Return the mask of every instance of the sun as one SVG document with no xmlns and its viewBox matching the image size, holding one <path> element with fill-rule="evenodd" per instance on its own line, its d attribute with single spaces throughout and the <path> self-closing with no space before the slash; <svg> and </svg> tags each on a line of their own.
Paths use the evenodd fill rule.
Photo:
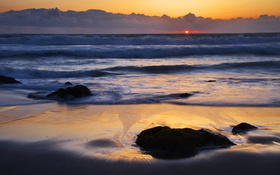
<svg viewBox="0 0 280 175">
<path fill-rule="evenodd" d="M 189 30 L 187 30 L 186 29 L 185 34 L 189 34 Z"/>
</svg>

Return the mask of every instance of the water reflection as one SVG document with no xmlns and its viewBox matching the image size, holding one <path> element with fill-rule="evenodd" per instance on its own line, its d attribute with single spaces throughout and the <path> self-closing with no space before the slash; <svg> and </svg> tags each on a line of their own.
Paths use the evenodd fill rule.
<svg viewBox="0 0 280 175">
<path fill-rule="evenodd" d="M 5 107 L 0 107 L 0 119 L 1 123 L 0 134 L 2 139 L 9 139 L 20 140 L 30 142 L 46 140 L 53 140 L 60 141 L 59 145 L 61 148 L 78 152 L 83 155 L 113 159 L 141 159 L 152 160 L 152 156 L 142 154 L 140 150 L 135 144 L 136 137 L 142 130 L 156 126 L 168 126 L 174 128 L 185 128 L 187 127 L 195 129 L 206 128 L 220 133 L 227 136 L 232 141 L 239 145 L 247 145 L 251 148 L 268 138 L 264 138 L 267 134 L 275 138 L 271 141 L 275 147 L 275 139 L 279 138 L 280 129 L 279 122 L 280 108 L 217 107 L 185 106 L 163 104 L 151 105 L 95 105 L 75 106 L 52 104 L 40 104 L 32 105 Z M 232 126 L 244 121 L 260 127 L 258 131 L 258 137 L 253 137 L 253 133 L 243 136 L 233 136 L 230 131 Z M 272 145 L 266 145 L 268 150 Z"/>
</svg>

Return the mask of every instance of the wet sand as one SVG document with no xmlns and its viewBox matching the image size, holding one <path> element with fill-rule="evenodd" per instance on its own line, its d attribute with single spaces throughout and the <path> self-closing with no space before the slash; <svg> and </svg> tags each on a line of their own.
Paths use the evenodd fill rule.
<svg viewBox="0 0 280 175">
<path fill-rule="evenodd" d="M 71 105 L 52 103 L 40 104 L 0 107 L 0 170 L 6 174 L 216 174 L 278 174 L 280 170 L 280 108 L 272 107 L 226 107 L 192 106 L 163 104 L 149 105 Z M 195 129 L 206 128 L 224 135 L 237 144 L 229 148 L 202 151 L 194 157 L 174 160 L 162 160 L 143 153 L 135 144 L 136 135 L 143 130 L 155 126 L 169 126 L 175 128 L 183 128 L 187 127 Z M 260 128 L 243 135 L 235 135 L 231 133 L 232 126 L 243 122 L 247 122 Z"/>
</svg>

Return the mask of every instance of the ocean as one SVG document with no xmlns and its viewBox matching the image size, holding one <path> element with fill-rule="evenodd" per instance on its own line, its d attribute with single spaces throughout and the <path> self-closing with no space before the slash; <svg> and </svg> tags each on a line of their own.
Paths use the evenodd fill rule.
<svg viewBox="0 0 280 175">
<path fill-rule="evenodd" d="M 98 175 L 111 174 L 121 175 L 125 174 L 150 175 L 159 174 L 163 175 L 178 174 L 220 175 L 251 174 L 279 174 L 280 142 L 280 33 L 274 34 L 198 34 L 114 35 L 0 35 L 0 75 L 13 77 L 23 84 L 0 84 L 0 167 L 2 174 L 26 174 L 30 175 L 45 174 L 94 174 Z M 196 149 L 195 155 L 178 159 L 172 157 L 158 157 L 155 153 L 161 154 L 161 149 L 147 150 L 141 148 L 136 141 L 142 131 L 159 126 L 181 129 L 163 136 L 158 133 L 153 136 L 148 135 L 149 142 L 158 145 L 162 143 L 170 149 L 170 154 L 178 155 L 177 148 L 181 149 L 189 141 L 188 137 L 196 138 L 185 148 L 187 152 L 194 149 L 193 145 L 207 144 Z M 60 99 L 49 99 L 45 97 L 56 89 L 71 87 L 64 84 L 69 81 L 74 85 L 86 85 L 94 95 L 86 97 L 66 100 Z M 245 122 L 258 128 L 237 134 L 232 133 L 233 127 Z M 215 146 L 218 142 L 216 138 L 212 139 L 207 132 L 214 132 L 217 137 L 225 137 L 235 144 L 229 147 L 225 145 Z M 205 141 L 201 141 L 202 136 L 188 132 L 188 127 L 206 135 Z"/>
<path fill-rule="evenodd" d="M 87 86 L 92 92 L 94 96 L 64 102 L 76 104 L 148 104 L 167 103 L 185 105 L 230 106 L 280 106 L 280 33 L 263 33 L 261 34 L 188 34 L 120 35 L 36 35 L 4 34 L 0 35 L 0 75 L 12 77 L 22 82 L 22 84 L 0 86 L 1 95 L 0 106 L 16 105 L 52 102 L 43 97 L 59 88 L 66 88 L 65 82 L 69 81 L 74 85 L 81 84 Z M 189 93 L 193 95 L 185 99 L 180 97 L 180 93 Z M 35 99 L 26 98 L 31 93 L 35 94 Z"/>
</svg>

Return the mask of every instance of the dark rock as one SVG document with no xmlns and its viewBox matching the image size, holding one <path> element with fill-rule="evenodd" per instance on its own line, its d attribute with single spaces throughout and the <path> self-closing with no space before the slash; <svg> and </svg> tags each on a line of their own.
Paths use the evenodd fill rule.
<svg viewBox="0 0 280 175">
<path fill-rule="evenodd" d="M 57 96 L 58 97 L 63 98 L 67 95 L 69 94 L 66 93 L 66 89 L 62 88 L 59 88 L 59 89 L 55 91 L 50 94 L 47 95 L 47 97 Z"/>
<path fill-rule="evenodd" d="M 72 85 L 72 83 L 68 81 L 68 82 L 65 83 L 65 85 Z"/>
<path fill-rule="evenodd" d="M 192 96 L 192 94 L 186 93 L 182 93 L 184 94 L 180 94 L 179 97 L 184 98 L 186 98 Z"/>
<path fill-rule="evenodd" d="M 161 101 L 174 99 L 187 98 L 193 95 L 194 94 L 184 93 L 180 94 L 182 93 L 173 93 L 175 94 L 171 94 L 163 95 L 155 96 L 154 95 L 153 100 L 156 100 Z"/>
<path fill-rule="evenodd" d="M 20 84 L 22 83 L 18 81 L 11 77 L 7 77 L 0 75 L 0 84 Z"/>
<path fill-rule="evenodd" d="M 226 147 L 234 145 L 228 138 L 218 133 L 215 133 L 205 129 L 195 130 L 189 128 L 179 129 L 172 129 L 168 127 L 164 126 L 165 127 L 159 126 L 142 131 L 137 137 L 136 144 L 149 154 L 157 158 L 162 158 L 166 159 L 179 158 L 194 156 L 198 151 L 202 149 L 222 147 Z"/>
<path fill-rule="evenodd" d="M 108 148 L 121 148 L 125 147 L 118 141 L 116 141 L 109 139 L 105 138 L 103 139 L 99 139 L 91 141 L 87 143 L 87 146 L 93 147 Z"/>
<path fill-rule="evenodd" d="M 81 85 L 77 85 L 74 87 L 69 87 L 65 89 L 61 88 L 52 93 L 47 95 L 47 97 L 59 97 L 65 99 L 74 98 L 72 97 L 76 98 L 80 98 L 85 96 L 89 96 L 92 95 L 92 94 L 89 89 L 85 86 Z"/>
<path fill-rule="evenodd" d="M 247 132 L 248 131 L 253 130 L 258 128 L 250 124 L 246 123 L 241 123 L 233 127 L 232 132 L 234 134 L 242 134 Z"/>
<path fill-rule="evenodd" d="M 209 80 L 206 82 L 216 82 L 216 80 Z"/>
</svg>

